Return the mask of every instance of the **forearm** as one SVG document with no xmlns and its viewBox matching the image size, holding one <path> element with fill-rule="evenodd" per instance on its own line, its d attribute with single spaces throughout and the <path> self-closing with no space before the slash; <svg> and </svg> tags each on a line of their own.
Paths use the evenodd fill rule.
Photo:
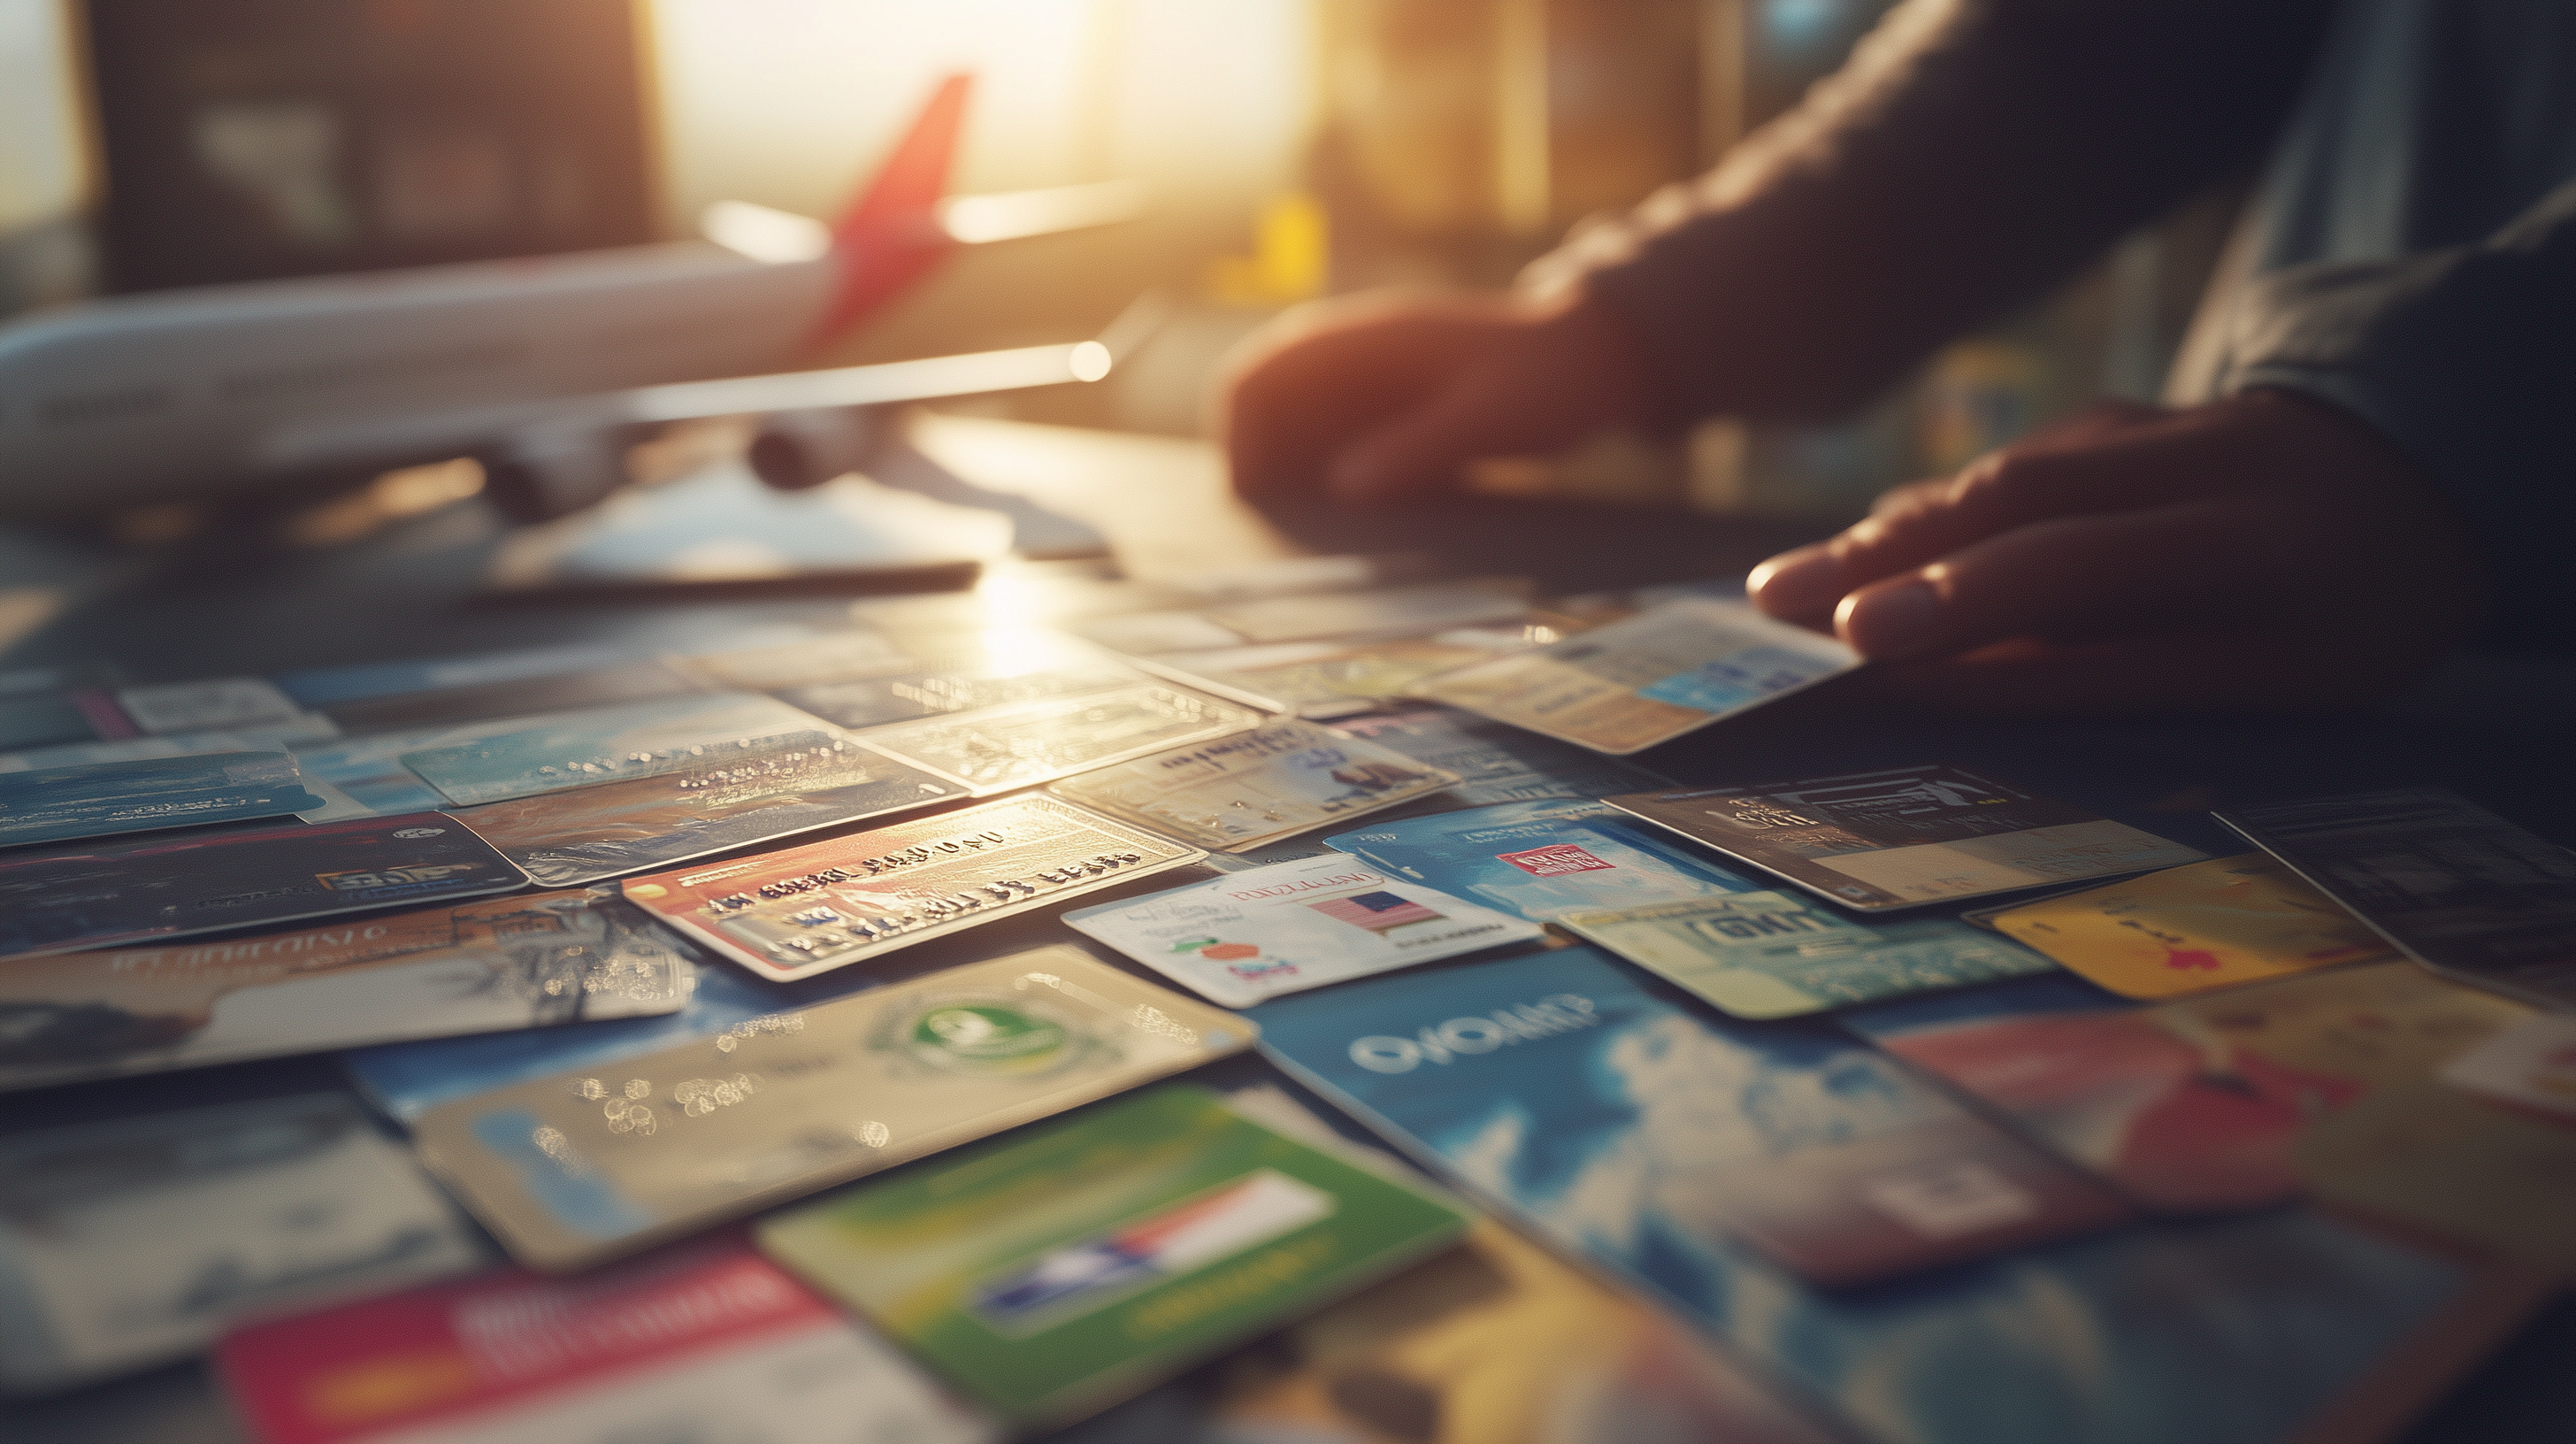
<svg viewBox="0 0 2576 1444">
<path fill-rule="evenodd" d="M 2269 0 L 2252 6 L 2204 0 L 1911 0 L 1795 110 L 1750 137 L 1714 173 L 1657 195 L 1623 222 L 1593 230 L 1532 269 L 1537 286 L 1581 285 L 1632 334 L 1658 381 L 1654 412 L 1666 423 L 1721 411 L 1764 418 L 1826 415 L 1862 402 L 1934 346 L 2060 281 L 2115 238 L 2255 154 L 2293 104 L 2332 0 Z"/>
<path fill-rule="evenodd" d="M 2501 641 L 2564 646 L 2576 641 L 2576 467 L 2576 183 L 2569 183 L 2484 244 L 2379 262 L 2312 265 L 2279 272 L 2254 284 L 2236 313 L 2229 351 L 2238 359 L 2223 383 L 2226 390 L 2285 389 L 2329 403 L 2369 424 L 2421 468 L 2474 533 L 2503 596 Z"/>
</svg>

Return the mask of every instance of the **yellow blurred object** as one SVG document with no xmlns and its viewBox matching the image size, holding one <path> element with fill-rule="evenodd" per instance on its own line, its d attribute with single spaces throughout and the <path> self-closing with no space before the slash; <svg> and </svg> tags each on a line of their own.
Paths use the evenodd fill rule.
<svg viewBox="0 0 2576 1444">
<path fill-rule="evenodd" d="M 1330 275 L 1329 223 L 1318 200 L 1303 192 L 1288 192 L 1272 198 L 1263 208 L 1257 223 L 1253 255 L 1218 257 L 1210 266 L 1207 288 L 1212 299 L 1225 304 L 1259 306 L 1294 304 L 1324 294 Z"/>
</svg>

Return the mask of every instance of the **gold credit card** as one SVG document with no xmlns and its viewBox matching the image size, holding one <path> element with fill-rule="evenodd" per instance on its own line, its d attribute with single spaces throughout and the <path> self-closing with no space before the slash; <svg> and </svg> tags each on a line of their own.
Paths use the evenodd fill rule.
<svg viewBox="0 0 2576 1444">
<path fill-rule="evenodd" d="M 2200 862 L 1994 912 L 1985 922 L 2123 997 L 2156 999 L 2209 991 L 2320 966 L 2391 959 L 2398 956 L 2366 926 L 2269 856 L 2256 853 Z"/>
<path fill-rule="evenodd" d="M 624 880 L 624 895 L 667 923 L 774 982 L 806 977 L 999 917 L 1197 860 L 1205 853 L 1050 797 L 1021 796 L 710 867 L 677 869 Z"/>
<path fill-rule="evenodd" d="M 1100 1099 L 1248 1047 L 1258 1030 L 1246 1020 L 1139 980 L 1061 944 L 949 970 L 804 1010 L 755 1018 L 713 1037 L 456 1101 L 425 1113 L 413 1132 L 422 1160 L 524 1265 L 554 1271 L 578 1268 Z"/>
<path fill-rule="evenodd" d="M 1240 851 L 1437 792 L 1463 781 L 1457 774 L 1422 764 L 1389 749 L 1304 721 L 1282 721 L 1211 742 L 1100 769 L 1054 785 L 1056 794 L 1214 850 Z"/>
</svg>

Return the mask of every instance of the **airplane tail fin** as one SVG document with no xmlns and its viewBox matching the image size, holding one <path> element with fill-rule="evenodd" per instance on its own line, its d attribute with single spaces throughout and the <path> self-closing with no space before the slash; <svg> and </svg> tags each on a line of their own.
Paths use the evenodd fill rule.
<svg viewBox="0 0 2576 1444">
<path fill-rule="evenodd" d="M 944 79 L 872 180 L 832 225 L 833 245 L 840 265 L 840 283 L 834 299 L 809 340 L 813 348 L 827 343 L 926 275 L 955 245 L 940 224 L 938 208 L 945 192 L 972 85 L 972 75 L 957 73 Z"/>
</svg>

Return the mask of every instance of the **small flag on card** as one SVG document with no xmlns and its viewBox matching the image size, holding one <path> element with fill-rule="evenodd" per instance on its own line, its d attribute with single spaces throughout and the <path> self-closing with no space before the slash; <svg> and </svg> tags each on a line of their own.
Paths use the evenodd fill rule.
<svg viewBox="0 0 2576 1444">
<path fill-rule="evenodd" d="M 1382 932 L 1399 926 L 1440 919 L 1441 914 L 1389 891 L 1382 890 L 1308 904 L 1315 910 L 1337 920 L 1374 931 Z"/>
</svg>

